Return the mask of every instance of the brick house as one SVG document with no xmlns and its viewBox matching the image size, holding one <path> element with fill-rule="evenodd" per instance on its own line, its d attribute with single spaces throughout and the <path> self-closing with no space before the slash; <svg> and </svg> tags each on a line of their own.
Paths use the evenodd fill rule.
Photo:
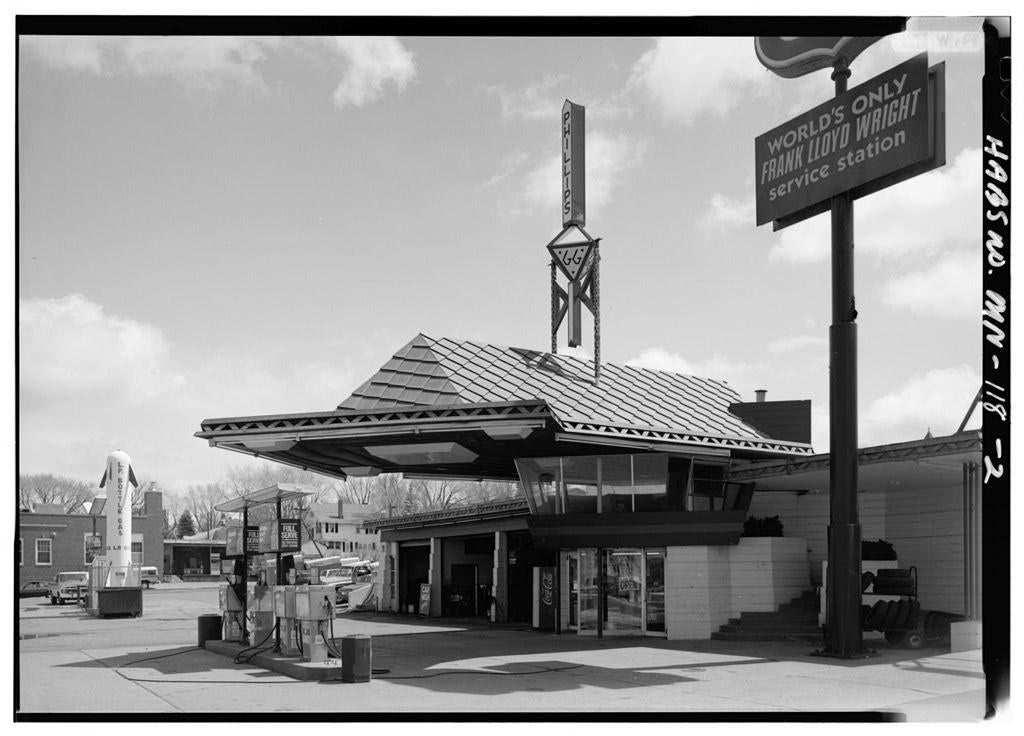
<svg viewBox="0 0 1024 736">
<path fill-rule="evenodd" d="M 50 581 L 60 572 L 87 570 L 93 556 L 101 550 L 106 526 L 105 518 L 99 514 L 66 514 L 59 505 L 39 504 L 29 511 L 20 510 L 16 532 L 16 555 L 19 566 L 19 587 L 29 581 Z M 148 490 L 144 495 L 142 514 L 132 516 L 132 561 L 147 566 L 155 566 L 162 575 L 163 561 L 163 520 L 162 493 Z M 100 541 L 90 544 L 95 537 Z"/>
</svg>

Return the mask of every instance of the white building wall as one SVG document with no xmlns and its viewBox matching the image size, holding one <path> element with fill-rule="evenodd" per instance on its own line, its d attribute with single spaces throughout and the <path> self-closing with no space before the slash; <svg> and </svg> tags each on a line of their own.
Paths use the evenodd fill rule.
<svg viewBox="0 0 1024 736">
<path fill-rule="evenodd" d="M 821 562 L 827 559 L 827 530 L 829 522 L 829 497 L 827 493 L 809 493 L 802 495 L 780 492 L 754 492 L 749 512 L 750 516 L 762 517 L 778 515 L 783 525 L 784 538 L 797 537 L 806 540 L 812 585 L 820 585 Z M 861 494 L 858 499 L 859 511 L 863 540 L 886 539 L 886 515 L 884 494 Z"/>
<path fill-rule="evenodd" d="M 916 566 L 918 573 L 918 595 L 923 608 L 964 614 L 963 492 L 960 483 L 953 486 L 889 493 L 886 502 L 888 538 L 898 553 L 900 567 Z"/>
<path fill-rule="evenodd" d="M 666 553 L 666 630 L 668 639 L 707 639 L 731 618 L 739 616 L 742 611 L 773 611 L 810 588 L 805 540 L 798 538 L 744 538 L 736 545 L 668 547 Z"/>
<path fill-rule="evenodd" d="M 885 539 L 894 546 L 900 567 L 917 566 L 919 581 L 918 595 L 923 608 L 958 613 L 964 613 L 963 587 L 964 571 L 962 486 L 957 484 L 916 490 L 896 489 L 887 493 L 860 493 L 858 499 L 863 541 Z M 779 515 L 784 527 L 785 538 L 796 536 L 806 539 L 812 585 L 821 585 L 821 562 L 827 559 L 827 529 L 829 521 L 829 499 L 827 493 L 811 493 L 800 496 L 793 493 L 755 492 L 748 514 L 761 517 Z"/>
</svg>

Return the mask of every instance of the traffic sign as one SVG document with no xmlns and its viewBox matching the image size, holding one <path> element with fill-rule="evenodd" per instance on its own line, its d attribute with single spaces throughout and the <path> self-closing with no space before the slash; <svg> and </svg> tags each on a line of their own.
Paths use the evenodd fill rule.
<svg viewBox="0 0 1024 736">
<path fill-rule="evenodd" d="M 795 78 L 825 68 L 833 67 L 837 59 L 842 58 L 848 64 L 863 51 L 881 38 L 880 36 L 860 37 L 755 37 L 755 52 L 759 61 L 771 71 L 785 78 Z"/>
<path fill-rule="evenodd" d="M 575 281 L 588 263 L 596 241 L 583 242 L 571 243 L 556 245 L 549 245 L 548 249 L 552 256 L 554 261 L 570 281 Z"/>
</svg>

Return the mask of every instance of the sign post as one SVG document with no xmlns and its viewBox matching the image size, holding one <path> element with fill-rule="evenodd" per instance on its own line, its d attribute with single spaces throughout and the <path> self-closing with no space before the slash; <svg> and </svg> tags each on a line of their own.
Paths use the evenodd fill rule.
<svg viewBox="0 0 1024 736">
<path fill-rule="evenodd" d="M 582 344 L 582 306 L 586 306 L 594 317 L 594 370 L 595 382 L 600 380 L 600 358 L 599 239 L 593 239 L 585 230 L 585 108 L 565 99 L 560 120 L 561 144 L 561 193 L 562 229 L 547 246 L 551 259 L 551 353 L 557 353 L 557 331 L 563 320 L 568 321 L 568 345 L 573 348 Z M 560 242 L 570 231 L 576 229 L 585 240 L 576 242 Z M 558 284 L 557 273 L 560 269 L 568 281 L 565 289 Z"/>
<path fill-rule="evenodd" d="M 851 193 L 846 190 L 831 199 L 832 319 L 829 336 L 830 356 L 829 397 L 830 417 L 830 500 L 829 555 L 829 632 L 827 652 L 834 656 L 848 658 L 863 654 L 861 611 L 861 531 L 857 496 L 858 476 L 857 453 L 857 331 L 854 289 L 853 226 L 853 206 Z M 837 97 L 846 92 L 850 71 L 846 59 L 840 58 L 835 63 L 832 75 Z"/>
<path fill-rule="evenodd" d="M 755 139 L 758 225 L 774 220 L 776 230 L 829 209 L 831 216 L 831 324 L 829 329 L 830 521 L 828 529 L 827 634 L 824 654 L 848 659 L 864 655 L 861 615 L 861 533 L 858 504 L 857 331 L 854 286 L 853 200 L 945 163 L 941 66 L 929 71 L 924 53 L 848 91 L 849 61 L 877 39 L 858 41 L 847 38 L 781 38 L 757 39 L 756 54 L 766 67 L 783 77 L 794 77 L 831 66 L 835 97 Z"/>
</svg>

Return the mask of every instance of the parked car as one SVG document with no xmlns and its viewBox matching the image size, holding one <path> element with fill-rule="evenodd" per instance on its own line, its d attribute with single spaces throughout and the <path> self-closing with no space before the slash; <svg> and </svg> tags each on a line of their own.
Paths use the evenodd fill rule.
<svg viewBox="0 0 1024 736">
<path fill-rule="evenodd" d="M 49 593 L 51 605 L 62 604 L 66 601 L 76 601 L 85 600 L 88 588 L 89 573 L 84 571 L 58 573 L 50 587 Z"/>
<path fill-rule="evenodd" d="M 19 597 L 35 597 L 40 596 L 44 597 L 49 596 L 49 583 L 46 581 L 40 581 L 28 581 L 21 586 L 19 590 Z"/>
<path fill-rule="evenodd" d="M 161 577 L 156 567 L 154 566 L 143 566 L 140 571 L 141 587 L 145 589 L 149 589 L 153 585 L 159 584 L 161 581 Z"/>
</svg>

